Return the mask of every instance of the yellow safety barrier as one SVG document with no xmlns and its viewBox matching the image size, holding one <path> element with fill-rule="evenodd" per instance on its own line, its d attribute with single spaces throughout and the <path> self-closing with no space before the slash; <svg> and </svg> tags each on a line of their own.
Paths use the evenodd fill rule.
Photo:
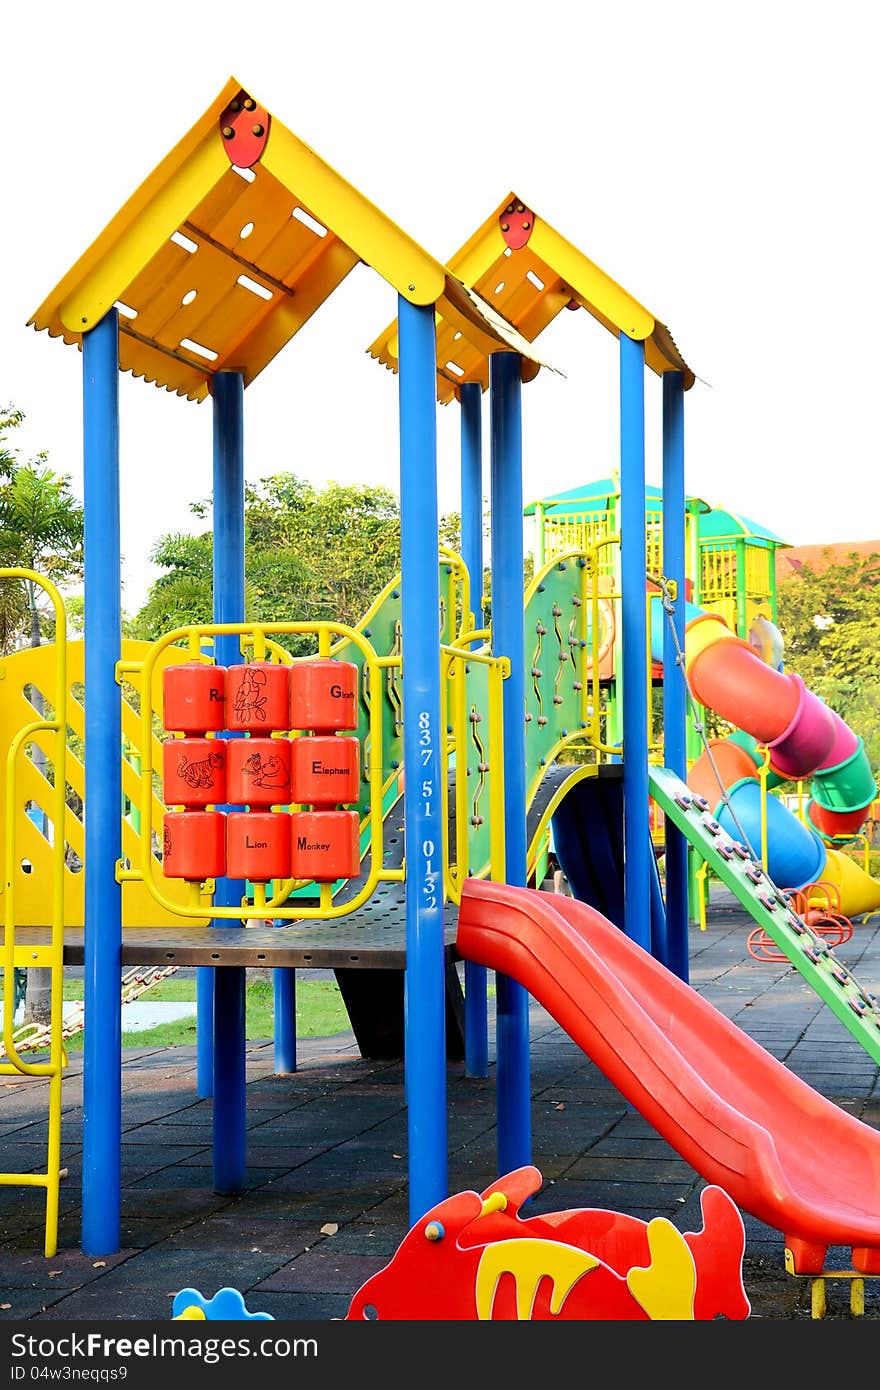
<svg viewBox="0 0 880 1390">
<path fill-rule="evenodd" d="M 590 655 L 587 665 L 589 684 L 585 683 L 587 698 L 585 709 L 585 739 L 600 753 L 617 755 L 621 754 L 621 746 L 602 738 L 601 725 L 604 712 L 601 680 L 602 634 L 602 604 L 611 604 L 611 622 L 615 624 L 612 640 L 616 647 L 617 641 L 615 612 L 619 612 L 620 593 L 615 590 L 609 592 L 601 587 L 601 576 L 607 574 L 609 562 L 604 552 L 620 545 L 620 535 L 615 533 L 604 536 L 584 553 L 585 564 L 584 571 L 585 582 L 588 586 L 588 599 L 590 606 Z M 619 695 L 621 688 L 619 661 L 615 661 L 615 672 Z"/>
<path fill-rule="evenodd" d="M 52 785 L 34 760 L 26 756 L 18 762 L 16 773 L 17 856 L 11 870 L 15 880 L 16 927 L 48 927 L 47 912 L 51 896 L 53 852 L 49 839 L 27 813 L 28 807 L 42 812 L 46 826 L 54 822 L 51 811 Z M 64 921 L 67 928 L 84 927 L 84 827 L 82 817 L 85 789 L 84 748 L 84 641 L 70 639 L 66 645 L 66 717 L 68 742 L 65 767 L 66 801 L 63 836 L 67 849 L 64 868 Z M 14 652 L 0 659 L 0 728 L 7 743 L 17 731 L 32 723 L 43 701 L 50 706 L 49 692 L 54 686 L 57 655 L 53 644 Z M 121 810 L 121 854 L 130 859 L 135 853 L 138 830 L 136 800 L 139 793 L 140 747 L 142 723 L 138 692 L 123 681 L 121 767 L 124 804 Z M 122 925 L 159 927 L 179 924 L 180 918 L 159 908 L 140 882 L 126 882 L 122 894 Z M 121 651 L 123 662 L 139 663 L 151 644 L 124 638 Z M 164 652 L 163 664 L 186 660 L 186 652 L 176 646 Z M 0 757 L 0 805 L 7 795 L 5 761 Z M 175 901 L 184 897 L 185 885 L 169 882 L 168 888 Z M 35 743 L 42 741 L 47 768 L 52 761 L 45 733 L 35 735 Z M 160 744 L 155 730 L 150 730 L 154 761 L 160 754 Z M 156 816 L 164 809 L 154 791 Z M 156 672 L 156 685 L 161 684 L 161 671 Z"/>
<path fill-rule="evenodd" d="M 49 597 L 55 617 L 54 686 L 50 699 L 56 717 L 34 720 L 17 731 L 10 743 L 6 759 L 3 848 L 4 940 L 2 954 L 3 990 L 3 1052 L 7 1060 L 0 1062 L 0 1075 L 15 1074 L 48 1080 L 48 1130 L 46 1171 L 41 1173 L 0 1173 L 0 1185 L 45 1188 L 45 1255 L 54 1255 L 57 1249 L 59 1186 L 63 1172 L 60 1165 L 62 1077 L 66 1060 L 62 1036 L 63 1002 L 63 958 L 67 724 L 64 717 L 67 676 L 66 617 L 61 597 L 54 584 L 27 568 L 0 568 L 0 580 L 18 580 L 38 586 Z M 27 947 L 16 945 L 16 878 L 18 817 L 16 790 L 16 772 L 23 750 L 40 735 L 52 735 L 50 744 L 53 767 L 52 832 L 51 936 L 49 946 Z M 25 1062 L 14 1042 L 14 970 L 33 968 L 49 968 L 51 991 L 48 1061 Z"/>
</svg>

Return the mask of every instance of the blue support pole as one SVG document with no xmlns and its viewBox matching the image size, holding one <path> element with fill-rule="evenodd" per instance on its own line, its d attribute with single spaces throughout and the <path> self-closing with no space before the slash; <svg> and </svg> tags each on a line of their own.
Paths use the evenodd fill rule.
<svg viewBox="0 0 880 1390">
<path fill-rule="evenodd" d="M 196 995 L 197 1013 L 196 1048 L 197 1052 L 196 1079 L 197 1095 L 203 1099 L 213 1097 L 213 1068 L 214 1062 L 213 1039 L 214 987 L 214 969 L 209 967 L 198 967 L 196 971 Z"/>
<path fill-rule="evenodd" d="M 282 1075 L 293 1073 L 297 1068 L 296 1041 L 296 969 L 287 967 L 273 969 L 274 1028 L 274 1056 L 275 1074 Z"/>
<path fill-rule="evenodd" d="M 527 879 L 525 732 L 525 659 L 524 626 L 521 359 L 518 354 L 503 352 L 490 356 L 490 433 L 492 621 L 492 653 L 509 657 L 511 669 L 503 690 L 503 723 L 505 758 L 505 874 L 507 883 L 525 887 Z M 513 979 L 498 973 L 496 1005 L 498 1120 L 498 1168 L 502 1174 L 531 1162 L 530 1078 L 528 992 Z"/>
<path fill-rule="evenodd" d="M 471 597 L 476 627 L 481 628 L 483 621 L 482 595 L 483 568 L 482 393 L 482 388 L 478 382 L 468 382 L 460 386 L 461 428 L 461 543 L 462 557 L 468 570 L 471 586 Z"/>
<path fill-rule="evenodd" d="M 461 423 L 461 551 L 470 577 L 472 606 L 477 629 L 483 625 L 482 593 L 483 573 L 482 463 L 482 388 L 478 382 L 463 383 L 460 389 Z M 469 1077 L 487 1077 L 488 1071 L 487 969 L 473 962 L 466 962 L 464 971 L 465 983 L 465 1071 Z"/>
<path fill-rule="evenodd" d="M 665 577 L 675 583 L 678 597 L 672 619 L 679 647 L 683 653 L 685 642 L 685 486 L 684 449 L 684 375 L 678 371 L 663 374 L 663 548 Z M 682 832 L 667 819 L 665 827 L 666 920 L 667 926 L 667 965 L 686 983 L 689 978 L 688 927 L 688 842 Z M 663 657 L 663 728 L 665 765 L 684 780 L 687 774 L 686 736 L 687 702 L 683 667 L 678 667 L 678 657 L 668 617 L 664 614 Z"/>
<path fill-rule="evenodd" d="M 117 1252 L 120 1245 L 121 1128 L 121 889 L 115 874 L 121 851 L 122 753 L 121 694 L 114 672 L 121 653 L 118 312 L 113 308 L 83 339 L 85 672 L 85 909 L 84 990 L 85 1010 L 82 1179 L 82 1250 L 93 1257 Z"/>
<path fill-rule="evenodd" d="M 213 618 L 216 623 L 242 622 L 244 618 L 245 567 L 244 544 L 243 385 L 241 374 L 221 371 L 212 380 L 214 419 L 213 467 Z M 245 1094 L 246 1073 L 245 970 L 241 967 L 214 969 L 213 1048 L 213 1177 L 215 1190 L 222 1193 L 238 1192 L 244 1188 L 246 1155 Z M 242 660 L 238 635 L 219 636 L 214 647 L 218 664 L 229 665 Z M 215 903 L 221 906 L 238 906 L 242 895 L 242 883 L 224 878 L 216 882 Z M 238 925 L 233 919 L 215 919 L 215 929 Z"/>
<path fill-rule="evenodd" d="M 621 548 L 624 801 L 624 877 L 626 934 L 647 950 L 651 951 L 651 857 L 653 853 L 649 823 L 647 685 L 650 678 L 647 657 L 644 367 L 644 344 L 620 333 Z"/>
<path fill-rule="evenodd" d="M 444 828 L 441 821 L 441 779 L 446 776 L 440 720 L 439 591 L 436 416 L 436 348 L 434 306 L 415 306 L 399 295 L 399 362 L 403 727 L 405 783 L 406 903 L 405 1054 L 409 1153 L 409 1213 L 411 1226 L 448 1193 L 444 933 Z"/>
</svg>

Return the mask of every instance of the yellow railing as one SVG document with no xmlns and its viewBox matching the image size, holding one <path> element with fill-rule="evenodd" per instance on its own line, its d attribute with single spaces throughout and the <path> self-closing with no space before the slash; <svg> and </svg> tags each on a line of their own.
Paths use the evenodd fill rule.
<svg viewBox="0 0 880 1390">
<path fill-rule="evenodd" d="M 38 586 L 50 599 L 55 619 L 55 686 L 52 703 L 56 718 L 35 720 L 17 731 L 8 748 L 3 845 L 4 939 L 2 957 L 3 985 L 3 1053 L 6 1059 L 0 1063 L 0 1075 L 16 1074 L 49 1079 L 47 1161 L 45 1173 L 0 1173 L 1 1186 L 43 1187 L 46 1193 L 45 1253 L 48 1258 L 56 1253 L 59 1203 L 61 1123 L 61 1083 L 66 1057 L 62 1040 L 65 823 L 67 725 L 64 716 L 67 685 L 66 619 L 62 599 L 54 584 L 27 568 L 0 568 L 1 580 L 16 580 Z M 16 944 L 15 872 L 18 822 L 15 772 L 20 753 L 39 734 L 52 734 L 53 785 L 53 824 L 50 941 L 47 946 L 20 946 Z M 25 1063 L 16 1048 L 14 1038 L 14 969 L 49 968 L 50 976 L 49 1060 Z"/>
<path fill-rule="evenodd" d="M 453 589 L 453 602 L 457 598 L 459 610 L 459 623 L 452 628 L 456 641 L 461 640 L 465 633 L 470 633 L 468 640 L 473 642 L 475 615 L 471 607 L 472 601 L 472 584 L 468 569 L 461 556 L 456 552 L 440 544 L 438 551 L 442 563 L 448 566 L 454 578 Z M 482 584 L 482 576 L 475 576 L 475 582 L 480 588 L 480 607 L 483 603 Z M 364 622 L 358 625 L 363 628 Z"/>
<path fill-rule="evenodd" d="M 584 578 L 588 586 L 588 600 L 590 607 L 590 656 L 587 664 L 589 680 L 584 683 L 588 697 L 585 712 L 584 739 L 595 747 L 598 753 L 609 755 L 620 755 L 620 745 L 602 740 L 601 723 L 604 712 L 601 679 L 601 650 L 603 623 L 600 609 L 603 602 L 613 604 L 613 613 L 620 614 L 620 593 L 616 590 L 608 591 L 600 587 L 601 576 L 609 573 L 611 561 L 607 557 L 614 547 L 620 548 L 620 535 L 616 532 L 605 535 L 585 552 Z M 615 628 L 614 647 L 619 650 L 619 636 Z M 615 656 L 615 669 L 619 679 L 619 662 Z"/>
<path fill-rule="evenodd" d="M 564 518 L 544 517 L 544 554 L 547 561 L 569 551 L 585 552 L 602 543 L 611 533 L 611 519 L 607 513 L 600 512 L 572 514 Z M 613 558 L 610 554 L 604 557 L 607 567 L 606 572 L 611 574 Z"/>
<path fill-rule="evenodd" d="M 735 606 L 736 588 L 736 563 L 737 555 L 735 543 L 716 542 L 711 544 L 704 544 L 700 549 L 700 588 L 701 602 L 704 607 L 733 599 Z"/>
<path fill-rule="evenodd" d="M 744 583 L 746 594 L 751 598 L 769 600 L 772 593 L 771 565 L 775 553 L 771 549 L 746 543 L 744 547 L 745 570 Z"/>
<path fill-rule="evenodd" d="M 471 651 L 457 643 L 441 646 L 441 725 L 447 729 L 446 760 L 455 770 L 456 806 L 454 839 L 450 838 L 448 806 L 448 775 L 443 777 L 443 822 L 446 834 L 446 895 L 451 902 L 459 903 L 464 879 L 471 876 L 503 881 L 505 865 L 504 812 L 503 682 L 510 669 L 508 659 Z M 473 720 L 480 712 L 469 692 L 469 677 L 472 667 L 483 667 L 487 685 L 487 729 L 485 762 L 473 766 Z M 484 838 L 476 833 L 485 819 L 479 816 L 484 788 L 488 787 L 488 831 L 487 856 L 479 855 L 482 862 L 474 863 L 474 849 Z M 472 641 L 476 634 L 472 632 L 459 639 L 460 644 Z M 472 800 L 470 788 L 474 780 L 477 785 Z"/>
<path fill-rule="evenodd" d="M 571 513 L 562 517 L 544 516 L 544 560 L 549 560 L 569 551 L 586 552 L 605 543 L 613 535 L 619 544 L 615 515 L 607 511 Z M 646 568 L 649 572 L 662 572 L 662 512 L 647 511 L 646 516 L 645 548 Z M 613 575 L 616 557 L 610 552 L 602 556 L 604 573 Z"/>
</svg>

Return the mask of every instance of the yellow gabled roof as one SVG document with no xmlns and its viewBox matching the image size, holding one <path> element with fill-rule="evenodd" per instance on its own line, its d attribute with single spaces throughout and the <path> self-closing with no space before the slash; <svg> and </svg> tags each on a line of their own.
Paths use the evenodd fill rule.
<svg viewBox="0 0 880 1390">
<path fill-rule="evenodd" d="M 524 200 L 511 192 L 447 264 L 450 272 L 471 287 L 531 344 L 562 309 L 583 307 L 616 337 L 621 333 L 645 343 L 646 364 L 659 374 L 672 370 L 684 373 L 686 389 L 693 385 L 695 377 L 678 350 L 667 327 L 601 269 L 532 210 Z M 475 348 L 438 326 L 438 386 L 441 399 L 449 401 L 462 381 L 479 381 L 484 388 L 488 382 L 488 361 Z M 371 355 L 392 370 L 397 370 L 397 324 L 393 321 L 368 349 Z"/>
<path fill-rule="evenodd" d="M 432 257 L 255 100 L 231 77 L 212 105 L 134 193 L 31 317 L 29 324 L 75 345 L 116 304 L 120 313 L 120 368 L 192 400 L 204 399 L 215 371 L 239 371 L 248 385 L 296 333 L 359 261 L 371 265 L 395 290 L 417 305 L 434 305 L 450 336 L 460 332 L 482 354 L 505 349 L 526 352 L 532 373 L 539 370 L 527 343 Z"/>
</svg>

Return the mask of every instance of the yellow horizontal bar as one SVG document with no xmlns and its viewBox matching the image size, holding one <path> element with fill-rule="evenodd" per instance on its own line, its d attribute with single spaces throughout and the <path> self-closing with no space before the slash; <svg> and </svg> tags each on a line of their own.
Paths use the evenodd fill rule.
<svg viewBox="0 0 880 1390">
<path fill-rule="evenodd" d="M 53 947 L 49 945 L 37 946 L 14 946 L 13 955 L 13 965 L 22 968 L 49 968 L 53 962 Z"/>
<path fill-rule="evenodd" d="M 52 1062 L 17 1065 L 12 1063 L 0 1063 L 0 1075 L 51 1077 L 58 1075 L 63 1071 L 63 1065 L 55 1066 Z"/>
</svg>

